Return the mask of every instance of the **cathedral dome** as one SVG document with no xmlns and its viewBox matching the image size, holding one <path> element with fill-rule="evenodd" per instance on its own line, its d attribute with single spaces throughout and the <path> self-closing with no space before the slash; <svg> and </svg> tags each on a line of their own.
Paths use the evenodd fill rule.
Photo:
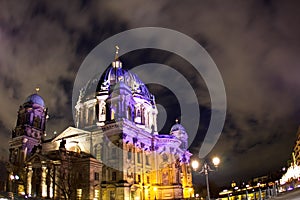
<svg viewBox="0 0 300 200">
<path fill-rule="evenodd" d="M 121 68 L 116 68 L 112 66 L 111 66 L 106 69 L 102 75 L 99 80 L 99 82 L 97 78 L 91 79 L 81 91 L 80 98 L 79 96 L 79 101 L 84 101 L 95 98 L 95 95 L 104 94 L 109 94 L 114 85 L 119 82 L 122 82 L 129 87 L 133 95 L 150 102 L 154 105 L 154 97 L 149 91 L 147 87 L 140 79 L 137 75 L 125 69 Z M 96 91 L 93 89 L 96 88 Z"/>
<path fill-rule="evenodd" d="M 76 112 L 76 126 L 83 128 L 91 128 L 113 122 L 117 120 L 124 119 L 133 122 L 142 127 L 148 132 L 152 131 L 157 132 L 157 125 L 156 121 L 157 109 L 154 96 L 149 91 L 147 87 L 136 74 L 127 69 L 122 68 L 122 63 L 118 57 L 118 48 L 117 49 L 115 59 L 103 72 L 94 75 L 94 76 L 80 91 L 78 100 L 75 106 Z"/>
<path fill-rule="evenodd" d="M 120 67 L 116 68 L 117 67 L 110 66 L 110 67 L 106 69 L 106 70 L 101 77 L 97 88 L 97 92 L 108 91 L 109 91 L 110 87 L 115 84 L 119 82 L 123 82 L 124 83 L 130 88 L 133 95 L 135 96 L 139 96 L 139 97 L 152 102 L 153 96 L 149 91 L 145 84 L 141 81 L 137 75 Z"/>
<path fill-rule="evenodd" d="M 45 104 L 43 99 L 40 95 L 36 94 L 31 94 L 33 95 L 28 96 L 25 101 L 24 104 L 27 103 L 32 103 L 37 104 L 43 107 L 45 107 Z"/>
<path fill-rule="evenodd" d="M 149 91 L 145 84 L 141 81 L 137 75 L 127 70 L 122 68 L 122 63 L 119 59 L 118 54 L 119 47 L 116 45 L 116 51 L 115 60 L 111 64 L 104 72 L 100 77 L 99 82 L 98 79 L 99 76 L 92 79 L 81 89 L 79 98 L 79 102 L 83 102 L 92 99 L 98 95 L 106 95 L 110 94 L 111 90 L 113 90 L 113 86 L 121 82 L 128 86 L 131 91 L 133 96 L 138 97 L 147 101 L 151 103 L 151 104 L 155 104 L 154 97 Z M 96 87 L 96 92 L 95 90 Z"/>
</svg>

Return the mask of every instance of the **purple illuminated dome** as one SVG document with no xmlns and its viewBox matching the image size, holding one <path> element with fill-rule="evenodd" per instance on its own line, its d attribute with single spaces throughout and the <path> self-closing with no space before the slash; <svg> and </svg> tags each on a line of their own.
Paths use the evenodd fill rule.
<svg viewBox="0 0 300 200">
<path fill-rule="evenodd" d="M 185 129 L 181 124 L 178 123 L 174 124 L 171 128 L 171 132 L 170 130 L 171 133 L 177 131 L 182 131 L 180 132 L 186 133 L 186 130 Z"/>
<path fill-rule="evenodd" d="M 101 75 L 97 75 L 98 77 L 90 80 L 80 91 L 79 97 L 75 107 L 76 112 L 75 115 L 75 123 L 76 127 L 88 130 L 118 121 L 126 120 L 131 123 L 133 123 L 137 126 L 142 127 L 146 132 L 158 134 L 157 131 L 157 110 L 155 102 L 155 97 L 149 91 L 147 87 L 136 74 L 123 68 L 121 62 L 118 57 L 118 51 L 116 51 L 116 55 L 114 60 L 108 68 Z"/>
<path fill-rule="evenodd" d="M 100 79 L 99 83 L 102 83 L 98 85 L 97 92 L 100 93 L 104 91 L 108 91 L 110 88 L 110 86 L 115 84 L 118 82 L 122 82 L 126 84 L 130 89 L 133 95 L 135 96 L 139 96 L 139 97 L 149 101 L 152 101 L 154 97 L 153 96 L 149 91 L 145 84 L 141 81 L 137 75 L 131 72 L 120 67 L 116 68 L 112 67 L 109 67 Z M 155 102 L 151 102 L 152 104 Z"/>
<path fill-rule="evenodd" d="M 45 107 L 45 104 L 43 99 L 40 95 L 36 94 L 31 94 L 33 95 L 28 96 L 25 101 L 24 104 L 29 103 L 33 104 L 37 104 L 43 107 Z"/>
<path fill-rule="evenodd" d="M 171 127 L 170 134 L 171 135 L 175 136 L 176 137 L 182 142 L 181 147 L 181 148 L 186 149 L 188 148 L 188 142 L 187 144 L 188 136 L 188 135 L 184 127 L 181 124 L 180 125 L 176 119 L 176 124 L 175 124 Z"/>
<path fill-rule="evenodd" d="M 84 88 L 82 88 L 80 96 L 78 101 L 85 101 L 90 100 L 95 98 L 95 95 L 99 95 L 108 94 L 113 90 L 113 86 L 119 83 L 125 84 L 131 91 L 133 96 L 143 99 L 147 101 L 151 104 L 155 104 L 154 96 L 150 93 L 146 85 L 140 79 L 136 74 L 129 71 L 123 68 L 122 69 L 122 64 L 118 59 L 112 63 L 112 65 L 107 68 L 101 76 L 99 80 L 95 78 L 89 81 Z"/>
</svg>

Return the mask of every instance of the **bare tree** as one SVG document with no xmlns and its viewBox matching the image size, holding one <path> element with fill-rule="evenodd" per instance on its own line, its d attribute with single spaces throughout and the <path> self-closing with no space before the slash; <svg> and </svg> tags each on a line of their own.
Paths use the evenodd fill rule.
<svg viewBox="0 0 300 200">
<path fill-rule="evenodd" d="M 73 164 L 79 157 L 74 154 L 74 152 L 67 151 L 64 149 L 60 149 L 61 163 L 61 164 L 55 167 L 53 173 L 48 173 L 54 184 L 60 191 L 64 198 L 65 199 L 72 199 L 76 198 L 76 190 L 78 185 L 76 179 L 77 181 L 78 177 L 77 173 L 74 168 Z"/>
</svg>

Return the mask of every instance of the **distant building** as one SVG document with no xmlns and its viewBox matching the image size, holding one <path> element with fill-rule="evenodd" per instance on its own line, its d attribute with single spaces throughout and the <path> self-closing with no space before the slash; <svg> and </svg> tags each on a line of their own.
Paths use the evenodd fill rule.
<svg viewBox="0 0 300 200">
<path fill-rule="evenodd" d="M 288 165 L 290 165 L 286 168 L 283 168 L 284 173 L 285 172 L 282 176 L 280 180 L 281 188 L 282 191 L 284 191 L 290 188 L 299 187 L 300 185 L 299 181 L 300 177 L 300 127 L 298 128 L 297 137 L 294 148 L 293 149 L 291 161 Z"/>
<path fill-rule="evenodd" d="M 293 160 L 295 160 L 296 164 L 296 165 L 300 165 L 300 126 L 299 126 L 297 134 L 297 137 L 295 145 L 293 150 L 294 154 L 293 156 Z"/>
<path fill-rule="evenodd" d="M 122 64 L 117 54 L 115 60 L 98 81 L 91 80 L 81 91 L 75 108 L 76 116 L 75 127 L 69 127 L 54 138 L 48 141 L 43 140 L 46 125 L 47 109 L 43 99 L 37 94 L 31 94 L 20 107 L 16 126 L 11 135 L 9 163 L 7 168 L 9 173 L 9 189 L 26 195 L 59 199 L 76 199 L 143 200 L 191 198 L 194 193 L 192 182 L 192 176 L 189 161 L 191 154 L 187 149 L 188 136 L 183 126 L 177 123 L 172 127 L 169 134 L 157 134 L 157 110 L 154 97 L 140 79 L 134 74 L 122 68 Z M 95 83 L 97 92 L 91 91 Z"/>
</svg>

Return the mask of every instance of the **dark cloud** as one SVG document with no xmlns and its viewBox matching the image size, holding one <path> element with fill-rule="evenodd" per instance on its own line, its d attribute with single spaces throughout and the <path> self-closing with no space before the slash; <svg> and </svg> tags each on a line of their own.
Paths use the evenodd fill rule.
<svg viewBox="0 0 300 200">
<path fill-rule="evenodd" d="M 106 38 L 128 28 L 147 26 L 156 26 L 169 28 L 180 31 L 192 37 L 204 46 L 216 63 L 223 77 L 227 93 L 228 107 L 228 115 L 223 133 L 212 154 L 219 154 L 224 162 L 218 175 L 212 178 L 223 183 L 236 179 L 244 179 L 258 175 L 262 175 L 284 164 L 290 155 L 300 117 L 299 106 L 300 70 L 298 60 L 300 49 L 300 14 L 299 1 L 238 1 L 230 0 L 225 3 L 216 0 L 210 1 L 143 1 L 139 0 L 125 1 L 31 1 L 22 2 L 6 0 L 0 2 L 0 98 L 1 106 L 0 119 L 3 123 L 4 131 L 0 132 L 1 141 L 7 141 L 7 133 L 15 124 L 18 107 L 37 85 L 41 88 L 40 94 L 44 97 L 50 113 L 48 129 L 49 134 L 55 130 L 59 131 L 72 123 L 70 102 L 73 82 L 78 68 L 86 55 L 99 43 Z M 202 138 L 208 121 L 202 117 L 210 117 L 208 107 L 210 103 L 205 84 L 193 71 L 184 70 L 183 74 L 189 78 L 203 107 L 204 114 L 201 113 L 202 126 L 198 137 Z M 165 56 L 164 62 L 171 65 L 180 62 L 176 56 Z M 195 154 L 200 141 L 196 141 L 191 148 Z"/>
</svg>

